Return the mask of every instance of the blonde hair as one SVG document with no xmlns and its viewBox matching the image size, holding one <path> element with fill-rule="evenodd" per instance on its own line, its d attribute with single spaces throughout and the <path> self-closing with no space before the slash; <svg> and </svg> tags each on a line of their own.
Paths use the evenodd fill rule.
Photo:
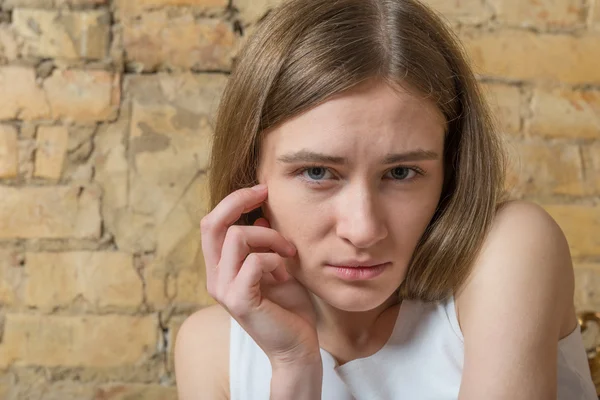
<svg viewBox="0 0 600 400">
<path fill-rule="evenodd" d="M 392 85 L 409 85 L 435 102 L 447 120 L 447 132 L 444 155 L 445 181 L 439 206 L 415 250 L 406 277 L 399 290 L 401 298 L 429 301 L 442 299 L 455 292 L 467 277 L 503 197 L 504 157 L 503 150 L 477 83 L 456 38 L 435 13 L 416 0 L 290 0 L 273 11 L 262 21 L 241 52 L 224 93 L 217 116 L 211 161 L 210 184 L 211 206 L 215 206 L 232 191 L 255 184 L 262 137 L 267 130 L 369 79 L 380 78 Z M 249 224 L 256 215 L 246 215 L 238 223 Z"/>
</svg>

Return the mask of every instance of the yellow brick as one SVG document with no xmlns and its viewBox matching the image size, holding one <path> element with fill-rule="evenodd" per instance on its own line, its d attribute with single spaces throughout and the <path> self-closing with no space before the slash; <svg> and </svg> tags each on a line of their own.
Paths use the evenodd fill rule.
<svg viewBox="0 0 600 400">
<path fill-rule="evenodd" d="M 110 385 L 104 385 L 97 389 L 94 398 L 96 400 L 169 400 L 177 399 L 177 391 L 176 387 L 171 387 L 156 385 L 128 384 L 112 384 Z"/>
<path fill-rule="evenodd" d="M 175 343 L 179 330 L 184 322 L 187 318 L 187 316 L 176 316 L 171 318 L 168 325 L 169 333 L 169 348 L 167 349 L 168 353 L 168 367 L 169 371 L 174 371 L 174 353 Z"/>
<path fill-rule="evenodd" d="M 531 135 L 549 137 L 578 138 L 595 139 L 600 138 L 600 91 L 587 90 L 583 91 L 560 88 L 554 89 L 540 89 L 535 90 L 532 103 L 533 118 L 528 122 L 528 130 Z"/>
<path fill-rule="evenodd" d="M 14 391 L 15 381 L 14 377 L 9 374 L 3 374 L 0 378 L 0 398 L 5 399 L 11 399 L 10 395 L 15 392 Z"/>
<path fill-rule="evenodd" d="M 240 10 L 240 14 L 242 19 L 246 22 L 255 22 L 257 21 L 268 12 L 268 10 L 276 7 L 281 4 L 285 2 L 285 0 L 233 0 L 233 4 L 236 8 Z"/>
<path fill-rule="evenodd" d="M 173 237 L 178 237 L 187 233 L 186 229 L 191 226 L 197 227 L 196 221 L 190 221 L 190 215 L 202 217 L 200 208 L 204 209 L 204 197 L 193 197 L 194 194 L 205 196 L 204 176 L 198 176 L 198 172 L 207 169 L 212 129 L 208 121 L 217 105 L 226 81 L 223 76 L 197 75 L 185 74 L 172 77 L 161 75 L 150 77 L 137 77 L 127 82 L 132 96 L 131 131 L 129 138 L 129 153 L 136 167 L 132 172 L 130 188 L 130 207 L 138 214 L 153 215 L 158 224 L 163 224 L 170 214 L 176 214 L 175 219 L 182 222 L 180 226 L 184 231 Z M 187 219 L 182 218 L 180 208 L 186 209 Z"/>
<path fill-rule="evenodd" d="M 578 260 L 574 260 L 573 262 L 573 266 L 575 270 L 591 270 L 600 273 L 600 263 L 588 262 Z"/>
<path fill-rule="evenodd" d="M 13 364 L 24 366 L 31 365 L 53 367 L 97 367 L 101 368 L 131 365 L 136 365 L 147 360 L 155 351 L 158 339 L 158 324 L 156 318 L 151 316 L 139 317 L 114 315 L 100 316 L 49 316 L 18 314 L 8 314 L 5 318 L 3 339 L 0 345 L 0 366 L 7 366 Z"/>
<path fill-rule="evenodd" d="M 142 282 L 133 266 L 132 256 L 126 253 L 114 252 L 69 252 L 67 253 L 28 253 L 26 259 L 27 280 L 25 287 L 25 300 L 27 305 L 36 307 L 44 311 L 49 311 L 56 307 L 67 307 L 77 299 L 85 301 L 95 310 L 110 307 L 135 309 L 141 305 L 143 294 Z"/>
<path fill-rule="evenodd" d="M 87 6 L 102 5 L 107 4 L 109 0 L 55 0 L 56 2 L 56 7 L 62 7 L 66 5 L 71 6 Z"/>
<path fill-rule="evenodd" d="M 477 73 L 488 76 L 518 80 L 547 81 L 559 81 L 572 84 L 600 84 L 600 41 L 597 36 L 590 35 L 578 37 L 569 35 L 547 34 L 540 34 L 527 31 L 513 30 L 501 30 L 490 32 L 474 31 L 463 33 L 463 41 L 474 64 Z"/>
<path fill-rule="evenodd" d="M 120 76 L 106 71 L 94 70 L 57 70 L 44 82 L 44 88 L 52 108 L 54 118 L 85 123 L 114 119 L 120 104 Z"/>
<path fill-rule="evenodd" d="M 157 251 L 155 260 L 149 261 L 144 271 L 148 303 L 161 308 L 169 304 L 190 308 L 214 304 L 214 301 L 206 291 L 206 280 L 204 260 L 201 251 L 201 239 L 198 222 L 206 213 L 208 196 L 206 190 L 206 178 L 194 182 L 178 204 L 169 214 L 165 221 L 156 228 Z"/>
<path fill-rule="evenodd" d="M 180 69 L 209 70 L 228 70 L 231 66 L 237 39 L 233 31 L 232 24 L 214 19 L 204 19 L 198 20 L 188 13 L 178 16 L 170 16 L 166 9 L 144 13 L 139 19 L 123 22 L 123 40 L 128 62 L 145 71 L 151 71 L 157 68 L 166 67 Z"/>
<path fill-rule="evenodd" d="M 100 60 L 107 56 L 110 34 L 110 18 L 109 13 L 103 10 L 76 11 L 58 10 L 24 9 L 18 8 L 13 11 L 13 26 L 18 35 L 24 43 L 23 53 L 27 56 L 47 58 L 62 58 L 71 60 L 82 59 Z"/>
<path fill-rule="evenodd" d="M 0 178 L 13 178 L 17 176 L 18 172 L 18 166 L 19 162 L 18 151 L 17 132 L 15 128 L 9 125 L 0 125 Z"/>
<path fill-rule="evenodd" d="M 149 263 L 144 271 L 148 303 L 156 307 L 162 307 L 171 304 L 191 309 L 216 303 L 206 291 L 206 277 L 204 261 L 199 245 L 200 241 L 199 232 L 193 230 L 181 237 L 174 247 L 171 253 L 163 256 Z M 185 233 L 184 229 L 178 234 Z"/>
<path fill-rule="evenodd" d="M 575 281 L 575 294 L 574 299 L 577 312 L 588 311 L 600 312 L 600 263 L 578 263 L 574 263 Z"/>
<path fill-rule="evenodd" d="M 138 244 L 134 239 L 130 241 L 132 246 L 123 245 L 124 239 L 117 227 L 122 225 L 125 229 L 132 230 L 131 225 L 122 222 L 123 210 L 127 210 L 128 199 L 129 173 L 128 156 L 125 140 L 128 136 L 130 122 L 129 118 L 120 114 L 125 118 L 120 118 L 117 122 L 103 125 L 99 127 L 94 142 L 94 152 L 90 163 L 94 169 L 94 181 L 102 187 L 102 211 L 104 227 L 115 235 L 115 240 L 120 250 L 129 251 Z"/>
<path fill-rule="evenodd" d="M 582 163 L 578 145 L 564 145 L 542 144 L 512 141 L 508 146 L 510 157 L 510 171 L 511 181 L 516 182 L 515 191 L 520 194 L 531 196 L 546 196 L 554 194 L 576 195 L 585 195 L 589 189 L 583 180 Z"/>
<path fill-rule="evenodd" d="M 122 221 L 134 221 L 134 217 L 142 215 L 152 219 L 154 229 L 149 230 L 143 222 L 118 224 L 114 232 L 120 248 L 137 245 L 151 241 L 155 248 L 155 258 L 146 260 L 144 271 L 148 303 L 156 307 L 162 307 L 170 303 L 183 307 L 192 308 L 212 302 L 205 289 L 205 280 L 200 245 L 199 222 L 207 211 L 207 175 L 197 173 L 206 168 L 211 131 L 208 119 L 215 109 L 226 81 L 223 77 L 184 74 L 170 77 L 164 75 L 127 78 L 126 84 L 132 97 L 131 129 L 128 148 L 136 168 L 131 171 L 129 207 L 134 213 L 131 219 L 122 216 Z"/>
<path fill-rule="evenodd" d="M 18 373 L 16 377 L 17 384 L 13 384 L 11 392 L 12 397 L 1 397 L 2 399 L 7 400 L 31 399 L 42 400 L 89 400 L 93 399 L 94 391 L 94 385 L 90 384 L 86 384 L 76 380 L 66 380 L 52 381 L 50 377 L 45 379 L 38 374 L 32 373 L 30 368 L 26 373 Z"/>
<path fill-rule="evenodd" d="M 452 22 L 459 22 L 463 24 L 476 24 L 481 23 L 489 19 L 492 14 L 492 10 L 479 0 L 455 0 L 451 1 L 443 0 L 424 0 L 423 2 L 431 8 Z M 285 0 L 233 0 L 233 5 L 240 10 L 241 17 L 246 22 L 256 22 L 271 9 L 285 2 Z"/>
<path fill-rule="evenodd" d="M 426 0 L 423 2 L 450 20 L 459 22 L 465 24 L 476 24 L 481 23 L 487 20 L 491 17 L 491 10 L 486 6 L 485 2 L 478 0 L 454 0 L 450 1 L 446 0 Z"/>
<path fill-rule="evenodd" d="M 37 8 L 48 9 L 71 6 L 72 7 L 93 6 L 107 4 L 109 0 L 4 0 L 3 7 L 7 9 L 12 9 L 16 7 L 31 8 Z"/>
<path fill-rule="evenodd" d="M 21 293 L 21 289 L 25 280 L 24 268 L 20 267 L 20 256 L 16 250 L 4 249 L 0 249 L 0 306 L 7 307 L 15 305 L 20 302 Z"/>
<path fill-rule="evenodd" d="M 43 126 L 38 129 L 37 134 L 35 160 L 35 167 L 34 176 L 42 178 L 53 179 L 59 179 L 62 173 L 63 165 L 67 150 L 69 138 L 69 134 L 67 128 L 62 126 Z"/>
<path fill-rule="evenodd" d="M 529 0 L 492 0 L 492 4 L 496 10 L 498 20 L 504 23 L 520 26 L 521 25 L 547 27 L 569 27 L 574 25 L 583 23 L 584 5 L 580 0 L 553 0 L 549 1 Z"/>
<path fill-rule="evenodd" d="M 22 67 L 8 66 L 0 68 L 0 92 L 4 94 L 0 98 L 0 119 L 20 119 L 24 120 L 47 119 L 52 118 L 85 123 L 90 122 L 102 121 L 113 118 L 117 111 L 120 103 L 120 76 L 105 71 L 85 70 L 55 70 L 51 77 L 45 80 L 41 89 L 37 84 L 34 69 Z"/>
<path fill-rule="evenodd" d="M 596 195 L 600 194 L 600 142 L 596 142 L 593 144 L 583 146 L 583 151 L 584 161 L 587 183 L 592 189 Z"/>
<path fill-rule="evenodd" d="M 14 32 L 10 27 L 10 25 L 4 24 L 0 24 L 0 57 L 4 58 L 10 61 L 16 60 L 20 54 L 20 49 L 17 36 Z"/>
<path fill-rule="evenodd" d="M 521 120 L 521 109 L 524 105 L 523 97 L 519 88 L 517 87 L 498 84 L 492 84 L 488 83 L 483 85 L 483 90 L 489 103 L 499 127 L 503 133 L 517 134 L 520 130 Z"/>
<path fill-rule="evenodd" d="M 99 194 L 90 189 L 75 187 L 59 186 L 61 187 L 28 187 L 22 188 L 0 187 L 0 239 L 33 238 L 98 238 L 100 233 Z"/>
<path fill-rule="evenodd" d="M 577 257 L 596 256 L 600 255 L 600 235 L 597 234 L 600 232 L 600 207 L 595 206 L 575 205 L 546 205 L 544 208 L 551 214 L 561 227 L 565 233 L 569 242 L 573 257 Z"/>
<path fill-rule="evenodd" d="M 35 69 L 17 66 L 5 66 L 0 68 L 0 94 L 0 120 L 15 119 L 22 119 L 26 120 L 47 118 L 50 117 L 50 109 L 44 92 L 36 83 Z"/>
<path fill-rule="evenodd" d="M 187 6 L 203 8 L 225 8 L 228 6 L 229 0 L 138 0 L 134 1 L 130 0 L 116 0 L 117 11 L 120 18 L 127 18 L 140 15 L 145 11 L 162 7 L 173 6 Z"/>
</svg>

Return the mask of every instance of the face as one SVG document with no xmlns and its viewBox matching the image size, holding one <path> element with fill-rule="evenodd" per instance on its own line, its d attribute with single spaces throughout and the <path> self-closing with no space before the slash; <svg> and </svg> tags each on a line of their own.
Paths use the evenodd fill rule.
<svg viewBox="0 0 600 400">
<path fill-rule="evenodd" d="M 298 250 L 297 256 L 287 264 L 288 271 L 319 298 L 332 306 L 345 311 L 366 311 L 376 308 L 388 300 L 403 281 L 414 250 L 438 206 L 443 182 L 443 159 L 445 120 L 435 104 L 404 89 L 393 89 L 382 82 L 370 81 L 334 98 L 288 121 L 267 133 L 262 145 L 258 174 L 259 182 L 268 184 L 269 195 L 263 210 L 272 227 L 293 243 Z M 352 269 L 342 267 L 373 266 L 381 267 Z"/>
</svg>

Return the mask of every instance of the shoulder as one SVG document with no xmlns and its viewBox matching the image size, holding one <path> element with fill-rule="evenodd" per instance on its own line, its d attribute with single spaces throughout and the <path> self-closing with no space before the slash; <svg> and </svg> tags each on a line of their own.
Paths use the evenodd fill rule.
<svg viewBox="0 0 600 400">
<path fill-rule="evenodd" d="M 510 397 L 515 393 L 533 393 L 536 387 L 545 387 L 549 391 L 546 395 L 551 396 L 555 381 L 558 340 L 574 329 L 576 322 L 573 304 L 574 276 L 568 243 L 561 229 L 549 214 L 541 207 L 530 202 L 508 202 L 499 209 L 467 281 L 455 296 L 458 316 L 465 343 L 465 360 L 462 392 L 480 394 L 491 387 L 498 392 Z M 499 382 L 513 382 L 503 387 Z"/>
<path fill-rule="evenodd" d="M 457 304 L 463 317 L 467 317 L 474 303 L 488 300 L 494 302 L 500 300 L 510 306 L 522 308 L 526 312 L 542 311 L 533 309 L 535 303 L 531 301 L 536 297 L 540 306 L 551 307 L 554 318 L 560 319 L 560 310 L 564 310 L 564 315 L 571 310 L 574 291 L 574 277 L 568 242 L 560 227 L 548 213 L 539 205 L 522 201 L 512 201 L 504 204 L 499 208 L 489 233 L 475 262 L 470 276 L 457 295 Z M 566 317 L 556 322 L 561 326 L 565 318 L 574 321 L 574 318 Z M 527 310 L 528 304 L 533 308 Z"/>
<path fill-rule="evenodd" d="M 534 203 L 523 201 L 510 201 L 499 206 L 490 231 L 485 243 L 487 245 L 492 245 L 501 240 L 509 240 L 514 237 L 528 237 L 539 245 L 543 245 L 549 241 L 563 245 L 566 245 L 566 240 L 561 229 L 552 217 L 540 206 Z"/>
<path fill-rule="evenodd" d="M 230 315 L 219 304 L 201 309 L 190 316 L 185 320 L 177 334 L 174 351 L 176 376 L 179 398 L 183 400 L 198 398 L 198 393 L 202 393 L 206 398 L 217 399 L 229 399 L 229 345 Z"/>
<path fill-rule="evenodd" d="M 509 279 L 508 286 L 517 288 L 519 283 L 535 283 L 543 288 L 559 284 L 563 289 L 569 289 L 573 281 L 573 272 L 569 247 L 566 237 L 557 223 L 543 208 L 536 204 L 522 201 L 512 201 L 504 204 L 498 209 L 491 228 L 476 259 L 470 276 L 461 290 L 461 294 L 475 289 L 480 284 L 499 278 Z M 497 282 L 502 285 L 502 280 Z"/>
</svg>

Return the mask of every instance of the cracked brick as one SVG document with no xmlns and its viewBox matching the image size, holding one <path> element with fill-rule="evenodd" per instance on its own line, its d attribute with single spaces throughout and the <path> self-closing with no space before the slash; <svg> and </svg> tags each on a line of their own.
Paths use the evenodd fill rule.
<svg viewBox="0 0 600 400">
<path fill-rule="evenodd" d="M 31 57 L 50 58 L 59 58 L 69 60 L 100 60 L 105 58 L 108 53 L 110 34 L 110 14 L 105 10 L 74 11 L 62 10 L 50 10 L 17 8 L 13 13 L 13 28 L 17 35 L 23 42 L 23 55 Z"/>
</svg>

